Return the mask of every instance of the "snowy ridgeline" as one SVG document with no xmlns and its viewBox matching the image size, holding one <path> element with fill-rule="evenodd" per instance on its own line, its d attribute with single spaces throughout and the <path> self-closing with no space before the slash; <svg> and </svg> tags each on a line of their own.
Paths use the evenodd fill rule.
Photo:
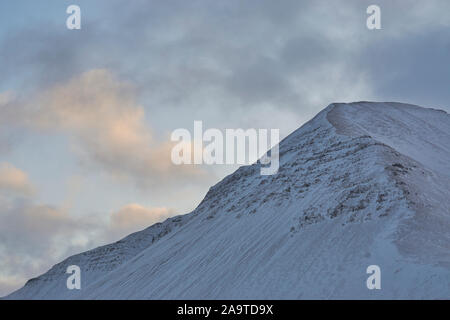
<svg viewBox="0 0 450 320">
<path fill-rule="evenodd" d="M 450 116 L 443 111 L 396 103 L 332 104 L 280 143 L 280 169 L 277 175 L 261 176 L 258 164 L 242 167 L 211 188 L 203 201 L 192 213 L 172 218 L 129 236 L 118 242 L 68 258 L 8 297 L 14 299 L 258 299 L 414 298 L 450 298 Z M 82 290 L 67 290 L 65 269 L 70 265 L 80 265 L 82 277 Z M 366 269 L 370 264 L 381 267 L 381 290 L 368 290 Z"/>
</svg>

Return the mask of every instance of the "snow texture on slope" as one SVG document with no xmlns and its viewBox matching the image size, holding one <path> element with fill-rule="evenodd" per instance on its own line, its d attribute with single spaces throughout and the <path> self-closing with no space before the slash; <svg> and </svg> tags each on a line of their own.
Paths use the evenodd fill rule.
<svg viewBox="0 0 450 320">
<path fill-rule="evenodd" d="M 260 176 L 260 163 L 242 167 L 211 188 L 202 202 L 192 213 L 172 218 L 129 236 L 121 241 L 68 258 L 8 297 L 12 299 L 311 299 L 397 299 L 450 298 L 450 116 L 443 111 L 396 103 L 378 103 L 361 102 L 348 104 L 332 104 L 280 143 L 280 169 L 276 175 Z M 66 287 L 66 267 L 73 263 L 82 268 L 82 289 L 70 291 Z M 381 267 L 381 290 L 368 290 L 366 286 L 366 267 L 374 264 Z"/>
</svg>

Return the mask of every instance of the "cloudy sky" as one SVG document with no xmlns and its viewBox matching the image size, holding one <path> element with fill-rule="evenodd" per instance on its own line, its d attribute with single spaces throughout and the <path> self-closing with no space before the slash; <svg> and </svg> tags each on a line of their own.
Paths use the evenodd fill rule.
<svg viewBox="0 0 450 320">
<path fill-rule="evenodd" d="M 64 257 L 112 241 L 173 215 L 186 213 L 195 208 L 210 186 L 234 170 L 235 166 L 172 166 L 170 159 L 170 133 L 177 128 L 193 129 L 193 120 L 201 120 L 207 128 L 279 128 L 283 138 L 330 103 L 366 100 L 406 102 L 450 111 L 450 1 L 281 0 L 175 1 L 112 0 L 42 1 L 4 0 L 0 7 L 0 296 L 20 287 L 29 278 L 39 275 Z M 81 6 L 82 30 L 68 30 L 66 9 L 71 3 Z M 367 30 L 367 6 L 377 4 L 381 9 L 382 30 Z"/>
</svg>

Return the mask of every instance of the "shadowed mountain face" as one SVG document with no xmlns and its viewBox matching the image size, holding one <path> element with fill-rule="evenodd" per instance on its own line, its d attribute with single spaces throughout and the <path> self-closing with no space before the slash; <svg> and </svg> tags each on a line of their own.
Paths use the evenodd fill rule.
<svg viewBox="0 0 450 320">
<path fill-rule="evenodd" d="M 276 175 L 260 176 L 260 164 L 242 167 L 211 188 L 205 198 L 195 210 L 189 214 L 172 218 L 129 236 L 118 242 L 70 257 L 6 298 L 17 299 L 253 299 L 424 298 L 450 298 L 450 146 L 450 115 L 442 111 L 395 103 L 360 103 L 332 104 L 280 143 L 280 169 Z M 77 264 L 82 270 L 82 290 L 66 289 L 66 267 Z M 381 269 L 381 290 L 369 290 L 366 285 L 368 265 L 378 265 Z"/>
</svg>

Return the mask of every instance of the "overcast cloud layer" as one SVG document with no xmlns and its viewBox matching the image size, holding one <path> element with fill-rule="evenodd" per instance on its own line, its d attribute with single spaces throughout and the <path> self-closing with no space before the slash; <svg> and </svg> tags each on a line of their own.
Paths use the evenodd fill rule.
<svg viewBox="0 0 450 320">
<path fill-rule="evenodd" d="M 170 162 L 170 132 L 179 127 L 192 130 L 193 120 L 202 120 L 207 128 L 280 128 L 283 138 L 331 102 L 369 100 L 406 102 L 450 111 L 450 2 L 446 0 L 422 1 L 301 1 L 297 0 L 163 1 L 84 1 L 75 1 L 82 9 L 82 30 L 70 31 L 65 28 L 66 9 L 73 1 L 41 1 L 37 4 L 26 1 L 3 1 L 0 5 L 0 252 L 0 296 L 23 285 L 24 281 L 45 271 L 63 257 L 111 241 L 171 216 L 192 210 L 212 184 L 235 167 L 174 167 Z M 382 15 L 382 30 L 367 30 L 366 25 L 366 8 L 371 4 L 379 4 Z"/>
</svg>

